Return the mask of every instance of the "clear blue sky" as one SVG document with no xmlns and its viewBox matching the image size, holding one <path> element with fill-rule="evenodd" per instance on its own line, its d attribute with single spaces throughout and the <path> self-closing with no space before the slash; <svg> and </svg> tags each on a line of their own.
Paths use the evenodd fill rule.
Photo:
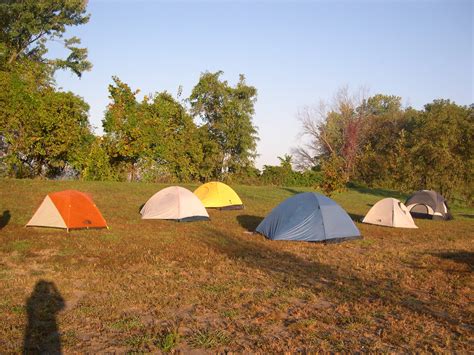
<svg viewBox="0 0 474 355">
<path fill-rule="evenodd" d="M 347 85 L 351 88 L 368 87 L 371 94 L 381 93 L 401 96 L 404 103 L 419 108 L 436 98 L 448 98 L 460 104 L 473 103 L 473 33 L 474 1 L 255 1 L 122 1 L 90 0 L 88 8 L 92 18 L 88 24 L 68 31 L 67 35 L 78 35 L 89 50 L 89 57 L 94 67 L 80 79 L 65 71 L 56 74 L 58 85 L 83 97 L 90 105 L 90 121 L 101 133 L 101 120 L 108 101 L 107 87 L 111 82 L 111 76 L 116 75 L 143 94 L 166 90 L 176 95 L 179 84 L 183 86 L 183 97 L 187 96 L 197 82 L 201 72 L 223 70 L 225 79 L 234 84 L 240 72 L 246 75 L 247 82 L 259 89 L 254 120 L 259 129 L 258 168 L 265 164 L 277 164 L 277 157 L 289 152 L 298 142 L 299 125 L 295 115 L 299 108 L 330 98 L 337 89 Z"/>
</svg>

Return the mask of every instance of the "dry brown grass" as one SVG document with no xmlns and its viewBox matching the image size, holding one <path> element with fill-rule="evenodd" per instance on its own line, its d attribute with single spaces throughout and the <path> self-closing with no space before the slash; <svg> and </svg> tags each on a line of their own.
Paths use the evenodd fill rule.
<svg viewBox="0 0 474 355">
<path fill-rule="evenodd" d="M 45 280 L 55 284 L 66 304 L 56 317 L 64 352 L 188 351 L 195 348 L 210 351 L 354 351 L 473 351 L 473 329 L 474 210 L 454 208 L 455 221 L 447 222 L 417 220 L 418 230 L 394 229 L 358 224 L 365 239 L 338 244 L 323 244 L 267 241 L 263 236 L 247 234 L 278 202 L 300 190 L 265 187 L 236 187 L 246 206 L 244 211 L 210 211 L 211 222 L 178 223 L 167 221 L 141 221 L 138 212 L 140 205 L 163 186 L 146 184 L 62 182 L 17 180 L 0 181 L 0 213 L 8 210 L 0 236 L 0 349 L 6 352 L 21 352 L 27 323 L 26 303 L 38 281 Z M 48 191 L 74 188 L 91 193 L 109 224 L 110 230 L 74 231 L 68 234 L 59 230 L 23 228 Z M 390 192 L 378 190 L 360 192 L 353 190 L 334 197 L 355 218 L 364 215 L 372 204 Z"/>
</svg>

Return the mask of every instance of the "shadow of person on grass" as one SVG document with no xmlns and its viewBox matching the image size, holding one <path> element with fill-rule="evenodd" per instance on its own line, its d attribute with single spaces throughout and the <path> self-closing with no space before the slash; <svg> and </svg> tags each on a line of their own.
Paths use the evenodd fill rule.
<svg viewBox="0 0 474 355">
<path fill-rule="evenodd" d="M 53 282 L 41 280 L 36 283 L 34 290 L 26 302 L 26 307 L 28 322 L 25 332 L 23 348 L 23 354 L 61 354 L 61 340 L 56 318 L 57 313 L 61 311 L 65 306 L 64 300 Z"/>
<path fill-rule="evenodd" d="M 9 210 L 5 210 L 0 218 L 0 229 L 3 229 L 9 222 L 11 218 L 11 215 Z"/>
<path fill-rule="evenodd" d="M 250 215 L 238 215 L 237 218 L 238 223 L 244 228 L 248 231 L 253 232 L 254 232 L 256 228 L 260 223 L 263 219 L 263 217 Z"/>
</svg>

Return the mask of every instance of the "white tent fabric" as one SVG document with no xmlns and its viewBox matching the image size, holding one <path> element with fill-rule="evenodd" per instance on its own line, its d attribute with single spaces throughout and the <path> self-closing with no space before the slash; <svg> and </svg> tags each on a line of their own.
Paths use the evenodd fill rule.
<svg viewBox="0 0 474 355">
<path fill-rule="evenodd" d="M 204 206 L 197 196 L 190 191 L 184 188 L 176 186 L 172 186 L 161 190 L 152 196 L 141 209 L 142 219 L 160 219 L 186 221 L 209 219 L 209 216 Z"/>
<path fill-rule="evenodd" d="M 35 213 L 26 226 L 29 227 L 39 226 L 44 227 L 61 228 L 68 229 L 65 222 L 58 210 L 49 196 L 46 196 L 42 203 Z"/>
<path fill-rule="evenodd" d="M 397 199 L 391 198 L 386 198 L 377 202 L 369 211 L 363 220 L 364 223 L 400 228 L 417 228 L 409 211 L 405 205 Z"/>
</svg>

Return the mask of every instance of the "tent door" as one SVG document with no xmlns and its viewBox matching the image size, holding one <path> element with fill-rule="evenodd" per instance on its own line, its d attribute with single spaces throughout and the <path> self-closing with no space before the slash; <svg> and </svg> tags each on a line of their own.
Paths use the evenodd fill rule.
<svg viewBox="0 0 474 355">
<path fill-rule="evenodd" d="M 421 204 L 417 204 L 412 208 L 410 212 L 414 213 L 425 214 L 429 214 L 428 207 L 425 205 Z"/>
</svg>

